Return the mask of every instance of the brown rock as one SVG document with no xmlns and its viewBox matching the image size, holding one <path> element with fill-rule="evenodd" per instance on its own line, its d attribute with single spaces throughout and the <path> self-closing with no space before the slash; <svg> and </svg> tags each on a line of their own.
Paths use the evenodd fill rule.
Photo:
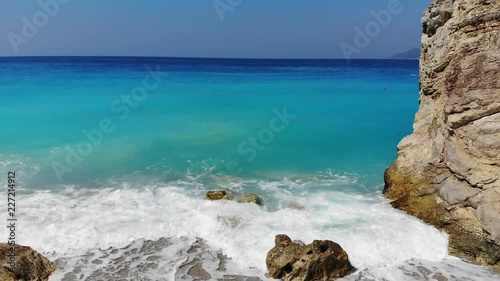
<svg viewBox="0 0 500 281">
<path fill-rule="evenodd" d="M 312 243 L 307 245 L 295 244 L 287 235 L 277 235 L 275 239 L 275 247 L 268 252 L 266 260 L 267 267 L 269 271 L 268 277 L 278 279 L 284 279 L 285 281 L 332 280 L 345 276 L 351 273 L 355 270 L 349 261 L 347 253 L 337 244 L 331 241 L 325 240 L 316 240 Z"/>
<path fill-rule="evenodd" d="M 236 201 L 240 203 L 253 203 L 258 205 L 262 205 L 262 201 L 260 197 L 252 193 L 251 193 L 236 197 Z"/>
<path fill-rule="evenodd" d="M 262 199 L 258 196 L 256 194 L 250 193 L 239 196 L 236 196 L 228 191 L 223 190 L 221 191 L 208 191 L 206 194 L 206 199 L 209 200 L 230 200 L 235 201 L 239 203 L 253 203 L 258 205 L 262 205 Z"/>
<path fill-rule="evenodd" d="M 208 191 L 206 194 L 206 199 L 209 200 L 233 200 L 234 198 L 234 196 L 227 191 L 223 190 L 221 191 Z"/>
<path fill-rule="evenodd" d="M 52 274 L 57 268 L 57 266 L 47 259 L 29 247 L 17 245 L 15 261 L 15 266 L 12 273 L 9 263 L 11 257 L 7 256 L 11 253 L 11 245 L 7 244 L 0 244 L 0 280 L 5 281 L 47 281 L 50 274 Z"/>
<path fill-rule="evenodd" d="M 420 108 L 416 115 L 413 134 L 403 139 L 398 146 L 398 157 L 385 174 L 385 196 L 393 201 L 392 205 L 444 230 L 450 235 L 450 252 L 457 255 L 469 257 L 479 262 L 498 265 L 500 261 L 500 202 L 497 197 L 500 192 L 500 88 L 499 76 L 500 50 L 500 0 L 435 0 L 423 15 L 422 51 L 420 61 Z"/>
</svg>

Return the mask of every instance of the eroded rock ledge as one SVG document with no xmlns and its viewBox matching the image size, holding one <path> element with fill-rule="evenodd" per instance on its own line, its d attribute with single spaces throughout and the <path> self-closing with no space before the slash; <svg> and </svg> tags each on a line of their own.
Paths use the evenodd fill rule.
<svg viewBox="0 0 500 281">
<path fill-rule="evenodd" d="M 500 79 L 499 75 L 500 55 L 500 0 L 436 0 L 427 10 L 422 19 L 423 25 L 422 48 L 420 62 L 420 108 L 416 115 L 413 134 L 403 139 L 398 146 L 398 157 L 385 174 L 386 185 L 384 191 L 385 196 L 393 201 L 394 206 L 444 230 L 450 235 L 450 250 L 452 254 L 469 257 L 481 263 L 500 265 Z"/>
</svg>

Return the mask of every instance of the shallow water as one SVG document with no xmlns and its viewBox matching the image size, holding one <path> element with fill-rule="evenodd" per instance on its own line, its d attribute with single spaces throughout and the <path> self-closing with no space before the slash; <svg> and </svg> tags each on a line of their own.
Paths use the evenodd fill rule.
<svg viewBox="0 0 500 281">
<path fill-rule="evenodd" d="M 308 243 L 315 239 L 330 239 L 342 245 L 358 271 L 345 280 L 492 280 L 498 276 L 486 268 L 467 264 L 447 255 L 447 235 L 391 207 L 381 195 L 384 169 L 395 159 L 397 142 L 412 131 L 413 116 L 418 106 L 418 61 L 345 61 L 230 60 L 130 58 L 1 58 L 0 63 L 0 138 L 0 172 L 16 171 L 18 187 L 18 243 L 29 245 L 56 261 L 63 267 L 51 280 L 107 280 L 118 277 L 133 280 L 191 280 L 196 278 L 188 274 L 192 259 L 204 260 L 203 268 L 216 280 L 228 275 L 254 276 L 264 279 L 266 252 L 273 247 L 275 234 L 283 233 Z M 252 192 L 262 197 L 265 206 L 203 200 L 206 190 L 227 189 L 242 193 Z M 227 256 L 226 271 L 218 271 L 220 256 Z M 195 243 L 204 251 L 188 253 Z M 7 237 L 6 229 L 1 229 L 0 236 Z M 134 92 L 139 99 L 128 98 Z"/>
</svg>

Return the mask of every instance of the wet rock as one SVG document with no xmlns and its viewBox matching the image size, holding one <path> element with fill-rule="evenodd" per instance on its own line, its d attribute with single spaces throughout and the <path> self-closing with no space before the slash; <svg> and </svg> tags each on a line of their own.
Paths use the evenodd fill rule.
<svg viewBox="0 0 500 281">
<path fill-rule="evenodd" d="M 222 279 L 218 279 L 218 281 L 262 281 L 260 278 L 256 277 L 247 276 L 235 275 L 224 275 L 224 278 Z"/>
<path fill-rule="evenodd" d="M 203 267 L 201 263 L 197 263 L 190 268 L 187 273 L 188 275 L 199 278 L 203 280 L 210 280 L 212 277 Z"/>
<path fill-rule="evenodd" d="M 206 199 L 209 200 L 233 200 L 234 198 L 234 196 L 230 193 L 228 191 L 222 190 L 220 191 L 208 191 L 206 194 Z"/>
<path fill-rule="evenodd" d="M 239 217 L 233 216 L 219 216 L 216 218 L 227 226 L 231 228 L 236 228 L 241 225 L 242 222 L 241 221 Z"/>
<path fill-rule="evenodd" d="M 228 267 L 233 269 L 237 268 L 233 261 L 219 251 L 215 251 L 208 246 L 203 239 L 198 239 L 190 250 L 185 260 L 175 273 L 175 280 L 206 280 L 229 281 L 261 281 L 261 279 L 257 277 L 247 276 L 236 274 L 236 272 L 228 272 Z"/>
<path fill-rule="evenodd" d="M 305 210 L 305 207 L 302 205 L 296 202 L 293 202 L 289 203 L 286 207 L 286 208 L 298 210 L 302 211 Z"/>
<path fill-rule="evenodd" d="M 275 247 L 270 250 L 267 255 L 266 262 L 269 273 L 267 277 L 278 279 L 283 279 L 286 281 L 302 281 L 325 280 L 333 280 L 347 275 L 351 273 L 355 270 L 349 261 L 347 253 L 336 243 L 326 240 L 316 240 L 307 245 L 302 245 L 294 243 L 288 236 L 282 234 L 275 237 Z"/>
<path fill-rule="evenodd" d="M 258 205 L 262 205 L 262 201 L 260 197 L 254 194 L 250 193 L 237 197 L 236 196 L 236 201 L 240 203 L 253 203 Z"/>
<path fill-rule="evenodd" d="M 0 280 L 5 281 L 16 281 L 20 280 L 33 281 L 47 281 L 49 277 L 58 267 L 46 258 L 29 247 L 17 245 L 15 261 L 15 266 L 12 273 L 11 268 L 9 264 L 10 260 L 9 254 L 11 253 L 11 245 L 7 244 L 0 244 L 0 264 L 2 265 L 0 268 Z"/>
<path fill-rule="evenodd" d="M 262 200 L 260 197 L 255 194 L 251 193 L 246 194 L 238 196 L 233 194 L 229 191 L 222 190 L 220 191 L 208 191 L 206 194 L 206 199 L 209 200 L 228 200 L 235 201 L 239 203 L 253 203 L 259 205 L 263 205 Z"/>
</svg>

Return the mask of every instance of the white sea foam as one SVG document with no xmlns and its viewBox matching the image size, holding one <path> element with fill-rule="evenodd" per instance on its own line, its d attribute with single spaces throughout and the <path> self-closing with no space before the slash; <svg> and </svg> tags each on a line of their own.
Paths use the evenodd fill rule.
<svg viewBox="0 0 500 281">
<path fill-rule="evenodd" d="M 205 201 L 201 192 L 189 192 L 189 182 L 174 185 L 158 184 L 140 187 L 122 183 L 98 190 L 83 190 L 68 186 L 64 191 L 42 191 L 21 195 L 18 213 L 18 243 L 29 245 L 53 259 L 61 259 L 86 255 L 90 250 L 126 247 L 135 241 L 143 239 L 157 240 L 163 237 L 174 239 L 203 238 L 211 249 L 220 250 L 232 260 L 238 268 L 245 269 L 255 268 L 247 274 L 255 274 L 256 269 L 263 276 L 266 270 L 265 259 L 267 251 L 273 247 L 275 234 L 284 233 L 295 239 L 308 243 L 315 239 L 330 239 L 340 244 L 348 253 L 352 264 L 359 269 L 358 274 L 379 279 L 396 280 L 405 271 L 401 268 L 410 260 L 424 261 L 438 264 L 447 258 L 447 235 L 393 208 L 383 198 L 333 190 L 306 191 L 306 182 L 286 180 L 278 182 L 256 181 L 262 193 L 279 198 L 277 208 L 268 208 L 250 204 L 240 204 L 229 201 Z M 292 201 L 304 206 L 304 210 L 285 207 Z M 176 259 L 166 256 L 169 260 L 183 260 L 180 250 Z M 0 236 L 7 237 L 6 228 L 1 228 Z M 190 186 L 197 191 L 200 186 Z M 6 219 L 3 212 L 2 219 Z"/>
<path fill-rule="evenodd" d="M 24 178 L 30 178 L 34 176 L 40 172 L 40 164 L 34 164 L 32 160 L 28 157 L 21 155 L 16 155 L 14 154 L 10 155 L 0 154 L 0 174 L 5 174 L 10 171 L 14 171 L 19 174 L 21 174 L 24 176 L 21 178 L 17 178 L 20 184 Z"/>
<path fill-rule="evenodd" d="M 442 281 L 487 281 L 500 280 L 500 275 L 485 267 L 471 264 L 454 257 L 447 257 L 439 262 L 424 260 L 412 259 L 397 266 L 372 267 L 364 269 L 342 279 L 338 281 L 376 281 L 380 280 L 389 281 Z"/>
</svg>

